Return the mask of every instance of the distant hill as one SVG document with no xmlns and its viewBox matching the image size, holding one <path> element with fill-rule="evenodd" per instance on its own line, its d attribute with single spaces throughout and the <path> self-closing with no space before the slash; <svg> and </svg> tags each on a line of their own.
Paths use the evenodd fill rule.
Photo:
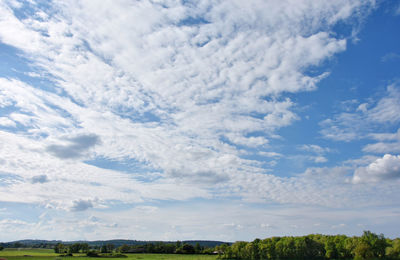
<svg viewBox="0 0 400 260">
<path fill-rule="evenodd" d="M 100 247 L 107 244 L 112 244 L 117 247 L 124 245 L 143 245 L 153 243 L 153 244 L 158 243 L 169 243 L 174 244 L 178 241 L 148 241 L 128 240 L 120 239 L 108 240 L 86 241 L 72 241 L 50 240 L 36 240 L 24 239 L 26 240 L 21 240 L 9 242 L 1 243 L 0 244 L 1 245 L 6 248 L 16 248 L 14 247 L 21 248 L 26 247 L 33 248 L 52 248 L 55 244 L 60 243 L 66 244 L 81 243 L 87 243 L 91 247 Z M 195 246 L 198 242 L 200 246 L 209 248 L 214 247 L 218 245 L 225 244 L 233 244 L 229 242 L 216 241 L 202 240 L 188 240 L 179 242 L 189 244 Z"/>
</svg>

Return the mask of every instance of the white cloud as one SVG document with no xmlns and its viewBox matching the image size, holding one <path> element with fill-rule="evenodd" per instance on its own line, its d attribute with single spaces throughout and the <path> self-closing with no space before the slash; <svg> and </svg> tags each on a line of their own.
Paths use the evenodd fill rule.
<svg viewBox="0 0 400 260">
<path fill-rule="evenodd" d="M 369 135 L 369 138 L 379 141 L 380 142 L 365 145 L 363 148 L 364 153 L 365 152 L 376 153 L 399 153 L 400 151 L 400 129 L 398 129 L 397 132 L 393 133 L 373 133 Z"/>
<path fill-rule="evenodd" d="M 324 163 L 328 161 L 328 160 L 325 156 L 325 154 L 333 152 L 333 150 L 327 147 L 322 147 L 318 145 L 312 144 L 305 144 L 297 147 L 298 150 L 309 153 L 309 155 L 300 155 L 294 156 L 295 160 L 301 161 L 303 160 L 312 161 L 316 163 Z"/>
<path fill-rule="evenodd" d="M 319 124 L 322 126 L 321 134 L 326 138 L 343 141 L 349 141 L 367 138 L 376 131 L 386 127 L 395 125 L 400 122 L 400 114 L 396 112 L 400 110 L 400 89 L 395 85 L 388 85 L 385 95 L 375 102 L 371 104 L 363 103 L 358 105 L 356 109 L 352 109 L 335 115 L 332 119 L 326 119 Z"/>
<path fill-rule="evenodd" d="M 400 4 L 395 11 L 395 15 L 400 15 Z"/>
<path fill-rule="evenodd" d="M 266 152 L 262 151 L 258 153 L 260 154 L 260 155 L 268 157 L 282 157 L 283 155 L 279 153 L 275 152 Z"/>
<path fill-rule="evenodd" d="M 51 239 L 57 239 L 62 232 L 68 240 L 74 240 L 82 238 L 88 240 L 118 238 L 124 238 L 142 240 L 157 240 L 172 241 L 197 238 L 206 240 L 211 239 L 226 241 L 246 240 L 250 241 L 256 238 L 263 238 L 267 236 L 302 235 L 313 233 L 335 234 L 338 230 L 331 230 L 332 225 L 344 224 L 347 228 L 340 232 L 348 235 L 361 234 L 363 229 L 371 227 L 356 225 L 362 223 L 376 223 L 383 222 L 393 224 L 389 229 L 380 230 L 391 237 L 396 235 L 400 228 L 395 224 L 399 217 L 399 213 L 388 208 L 364 208 L 356 207 L 348 209 L 335 209 L 320 207 L 286 205 L 282 206 L 272 205 L 261 207 L 254 205 L 240 205 L 234 202 L 220 201 L 220 204 L 205 204 L 201 202 L 191 202 L 176 204 L 169 207 L 161 207 L 154 211 L 150 210 L 145 206 L 141 207 L 124 208 L 117 213 L 108 211 L 97 211 L 65 212 L 59 213 L 49 209 L 45 215 L 34 221 L 23 221 L 24 225 L 18 226 L 18 219 L 8 218 L 7 224 L 11 232 L 13 227 L 16 232 L 5 233 L 3 239 L 10 241 L 20 238 L 17 234 L 25 229 L 24 236 L 39 238 L 45 236 Z M 81 230 L 84 235 L 78 234 L 77 230 Z M 292 226 L 298 226 L 294 231 Z"/>
<path fill-rule="evenodd" d="M 11 120 L 7 117 L 0 117 L 0 124 L 1 126 L 10 127 L 16 127 L 16 125 L 15 121 Z"/>
<path fill-rule="evenodd" d="M 366 145 L 363 149 L 364 152 L 374 153 L 378 153 L 382 154 L 387 153 L 400 153 L 400 141 L 396 141 L 398 142 L 389 142 L 391 143 L 385 142 L 380 142 Z"/>
<path fill-rule="evenodd" d="M 314 158 L 314 161 L 317 163 L 323 163 L 328 161 L 328 159 L 326 157 L 322 156 L 318 156 Z"/>
<path fill-rule="evenodd" d="M 95 214 L 99 207 L 112 207 L 114 202 L 128 205 L 167 200 L 182 201 L 198 198 L 206 199 L 238 197 L 248 202 L 279 203 L 332 206 L 369 205 L 377 202 L 366 198 L 368 193 L 360 188 L 353 189 L 345 183 L 347 168 L 317 168 L 295 177 L 277 177 L 264 167 L 265 160 L 244 156 L 252 153 L 267 157 L 280 158 L 286 156 L 270 148 L 271 139 L 278 140 L 277 131 L 299 119 L 295 102 L 286 94 L 315 90 L 318 82 L 328 75 L 324 72 L 315 76 L 307 75 L 307 69 L 321 64 L 346 48 L 344 37 L 330 33 L 333 25 L 363 13 L 363 7 L 371 5 L 362 1 L 232 1 L 199 1 L 193 6 L 175 2 L 136 1 L 126 6 L 126 1 L 107 1 L 95 2 L 89 1 L 54 1 L 52 6 L 56 13 L 41 9 L 40 5 L 25 19 L 17 18 L 8 2 L 0 2 L 0 41 L 19 50 L 37 73 L 30 76 L 46 75 L 52 86 L 47 91 L 32 83 L 24 83 L 22 79 L 0 78 L 0 106 L 10 108 L 11 112 L 1 116 L 0 125 L 17 127 L 18 131 L 0 130 L 0 171 L 13 174 L 16 178 L 0 190 L 1 201 L 17 203 L 36 203 L 49 211 L 64 214 Z M 232 221 L 219 216 L 217 226 L 210 225 L 206 207 L 194 213 L 169 212 L 147 207 L 138 207 L 119 217 L 117 225 L 109 214 L 99 215 L 98 220 L 66 218 L 59 229 L 57 217 L 47 223 L 52 234 L 67 234 L 73 239 L 78 228 L 90 227 L 90 237 L 116 235 L 127 236 L 139 231 L 144 239 L 152 238 L 152 231 L 130 230 L 131 224 L 160 227 L 161 239 L 176 239 L 181 221 L 189 221 L 184 228 L 189 239 L 189 229 L 201 230 L 208 222 L 207 231 L 212 231 L 223 240 L 234 236 L 223 237 L 218 225 L 233 223 L 238 227 L 259 227 L 266 219 L 246 223 L 246 217 L 238 217 L 234 207 L 227 209 Z M 396 105 L 397 89 L 388 88 L 389 96 L 374 105 L 358 107 L 376 122 L 399 120 L 390 110 Z M 97 160 L 117 163 L 135 162 L 139 166 L 125 171 L 111 170 L 89 165 Z M 327 162 L 326 153 L 331 152 L 330 148 L 306 144 L 302 149 L 313 154 L 309 159 L 319 163 Z M 362 119 L 347 113 L 326 123 L 333 128 L 342 118 L 346 127 Z M 184 24 L 187 19 L 202 18 L 199 24 Z M 349 132 L 350 139 L 355 134 L 338 126 L 338 132 Z M 40 228 L 42 234 L 47 230 L 44 223 Z M 204 217 L 198 224 L 194 216 Z M 357 200 L 349 199 L 355 194 L 359 196 Z M 165 230 L 173 224 L 177 229 Z"/>
<path fill-rule="evenodd" d="M 400 54 L 392 52 L 390 53 L 388 53 L 384 55 L 381 59 L 382 62 L 386 62 L 395 61 L 400 59 Z M 400 11 L 400 6 L 399 9 Z M 400 15 L 400 12 L 399 13 Z"/>
<path fill-rule="evenodd" d="M 93 202 L 92 200 L 88 199 L 89 200 L 80 199 L 79 200 L 75 200 L 73 201 L 73 205 L 71 206 L 71 210 L 74 211 L 83 211 L 88 209 L 94 207 Z"/>
<path fill-rule="evenodd" d="M 396 123 L 400 122 L 400 114 L 396 112 L 400 110 L 400 89 L 394 85 L 390 85 L 387 89 L 387 96 L 386 96 L 379 100 L 374 108 L 370 109 L 369 113 L 369 117 L 372 121 L 380 123 Z"/>
<path fill-rule="evenodd" d="M 368 166 L 364 167 L 357 168 L 354 173 L 353 180 L 352 178 L 353 183 L 376 182 L 388 180 L 395 180 L 400 178 L 400 156 L 385 154 L 384 156 L 369 164 Z"/>
<path fill-rule="evenodd" d="M 314 90 L 324 74 L 314 77 L 302 73 L 307 67 L 316 65 L 345 49 L 346 40 L 335 38 L 329 32 L 329 26 L 356 13 L 362 2 L 329 4 L 294 1 L 290 4 L 256 2 L 252 5 L 239 1 L 229 3 L 198 2 L 196 8 L 178 3 L 168 3 L 168 9 L 158 4 L 139 2 L 128 6 L 122 1 L 104 2 L 94 5 L 90 0 L 82 2 L 54 3 L 54 9 L 61 10 L 56 16 L 35 6 L 39 19 L 35 16 L 22 20 L 15 17 L 11 9 L 3 4 L 1 10 L 4 18 L 0 24 L 8 30 L 0 30 L 1 41 L 23 51 L 37 68 L 45 71 L 57 83 L 53 92 L 43 91 L 16 80 L 0 79 L 7 102 L 13 102 L 17 110 L 9 115 L 10 120 L 25 126 L 31 136 L 49 136 L 41 139 L 47 146 L 46 151 L 58 157 L 80 159 L 98 156 L 115 160 L 134 159 L 167 174 L 166 178 L 185 175 L 198 181 L 208 174 L 217 175 L 210 180 L 225 178 L 233 172 L 259 172 L 264 170 L 257 161 L 242 158 L 236 148 L 219 140 L 224 136 L 234 143 L 250 148 L 267 145 L 276 130 L 298 119 L 292 108 L 294 103 L 282 93 Z M 86 135 L 90 133 L 98 137 L 103 144 L 92 147 L 88 153 L 70 144 L 57 144 L 66 136 Z M 191 26 L 182 24 L 189 17 L 203 17 L 208 22 Z M 251 136 L 255 132 L 264 132 L 265 136 Z"/>
<path fill-rule="evenodd" d="M 327 147 L 322 147 L 318 145 L 312 144 L 310 144 L 306 145 L 306 144 L 299 147 L 300 150 L 305 151 L 312 152 L 318 154 L 322 154 L 326 153 L 331 152 L 331 149 Z"/>
</svg>

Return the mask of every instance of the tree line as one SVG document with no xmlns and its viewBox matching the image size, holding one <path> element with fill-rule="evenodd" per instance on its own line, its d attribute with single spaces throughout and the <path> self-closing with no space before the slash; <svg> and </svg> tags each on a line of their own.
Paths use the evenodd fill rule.
<svg viewBox="0 0 400 260">
<path fill-rule="evenodd" d="M 242 241 L 236 242 L 230 246 L 226 245 L 217 246 L 217 250 L 221 259 L 240 259 L 259 260 L 263 259 L 278 260 L 319 260 L 334 259 L 338 260 L 353 259 L 357 260 L 368 259 L 400 259 L 400 238 L 392 239 L 385 238 L 383 234 L 379 235 L 373 233 L 369 231 L 364 231 L 363 235 L 359 237 L 350 237 L 343 235 L 319 235 L 319 234 L 295 237 L 290 236 L 284 237 L 274 237 L 261 240 L 257 239 L 251 242 L 244 242 Z"/>
<path fill-rule="evenodd" d="M 54 245 L 54 249 L 55 253 L 66 255 L 71 255 L 75 253 L 85 253 L 89 256 L 94 256 L 99 253 L 103 254 L 124 253 L 149 253 L 172 254 L 212 254 L 216 251 L 214 247 L 209 247 L 201 246 L 198 242 L 194 245 L 177 241 L 176 243 L 166 242 L 147 243 L 140 245 L 129 245 L 125 244 L 121 246 L 117 247 L 110 243 L 99 246 L 91 247 L 86 243 L 75 243 L 67 245 L 62 243 L 58 243 Z"/>
</svg>

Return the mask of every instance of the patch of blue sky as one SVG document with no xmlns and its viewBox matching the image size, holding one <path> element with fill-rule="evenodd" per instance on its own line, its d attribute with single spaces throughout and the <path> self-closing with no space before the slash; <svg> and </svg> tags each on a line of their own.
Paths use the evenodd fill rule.
<svg viewBox="0 0 400 260">
<path fill-rule="evenodd" d="M 40 1 L 21 0 L 23 1 L 19 1 L 20 7 L 13 8 L 14 14 L 18 19 L 22 20 L 35 16 L 35 19 L 41 21 L 44 19 L 41 17 L 36 15 L 39 11 L 43 11 L 47 13 L 45 14 L 52 15 L 56 15 L 57 11 L 52 4 L 53 1 L 46 1 L 38 0 Z"/>
<path fill-rule="evenodd" d="M 15 125 L 0 125 L 0 130 L 7 131 L 7 132 L 20 133 L 22 132 L 23 133 L 30 129 L 31 128 L 26 127 L 22 125 L 17 122 L 15 122 Z M 4 116 L 2 115 L 0 113 L 0 116 Z"/>
<path fill-rule="evenodd" d="M 309 92 L 298 93 L 290 97 L 298 106 L 297 113 L 301 119 L 287 127 L 281 128 L 278 132 L 284 140 L 271 140 L 270 145 L 282 147 L 282 153 L 289 156 L 274 167 L 280 172 L 301 172 L 314 163 L 305 161 L 289 159 L 291 154 L 295 154 L 294 147 L 304 144 L 315 144 L 338 151 L 336 153 L 323 155 L 329 159 L 323 166 L 334 166 L 344 160 L 352 158 L 358 158 L 363 155 L 362 148 L 370 141 L 363 139 L 346 142 L 327 140 L 320 133 L 321 127 L 319 123 L 326 119 L 332 119 L 334 115 L 345 111 L 342 102 L 352 100 L 358 105 L 384 93 L 388 85 L 399 77 L 400 60 L 388 62 L 382 62 L 382 57 L 388 53 L 400 53 L 400 34 L 389 33 L 400 29 L 400 16 L 389 15 L 387 11 L 388 6 L 384 5 L 371 15 L 364 26 L 368 28 L 360 33 L 358 42 L 348 42 L 348 46 L 346 51 L 337 55 L 334 62 L 327 62 L 316 71 L 331 71 L 330 75 L 318 84 L 318 90 Z M 377 130 L 393 132 L 397 131 L 398 126 L 393 124 L 379 125 L 369 125 Z M 353 107 L 351 112 L 356 112 Z"/>
<path fill-rule="evenodd" d="M 280 147 L 279 152 L 285 156 L 279 158 L 278 163 L 274 166 L 274 170 L 280 174 L 280 176 L 291 176 L 305 172 L 308 167 L 334 167 L 342 164 L 342 162 L 351 159 L 356 159 L 363 156 L 362 147 L 363 147 L 370 142 L 365 139 L 360 139 L 347 142 L 331 140 L 323 138 L 319 132 L 319 126 L 317 122 L 312 123 L 310 120 L 305 119 L 294 123 L 289 127 L 283 128 L 278 132 L 284 138 L 277 140 L 271 140 L 270 145 L 274 147 Z M 317 145 L 323 148 L 327 148 L 331 151 L 324 153 L 318 153 L 310 151 L 302 151 L 300 147 L 304 145 Z M 324 157 L 327 161 L 315 161 L 319 156 Z"/>
<path fill-rule="evenodd" d="M 298 93 L 292 98 L 300 104 L 312 104 L 311 106 L 319 106 L 315 109 L 320 112 L 311 114 L 318 116 L 324 116 L 329 115 L 338 100 L 344 101 L 356 97 L 361 100 L 371 97 L 379 90 L 385 89 L 388 83 L 392 80 L 399 77 L 400 60 L 389 62 L 382 62 L 382 58 L 389 53 L 400 53 L 400 35 L 391 33 L 400 27 L 400 16 L 394 16 L 387 13 L 388 6 L 384 5 L 373 12 L 364 25 L 369 30 L 362 30 L 358 36 L 361 40 L 354 42 L 348 41 L 347 50 L 336 55 L 333 61 L 325 62 L 322 66 L 310 68 L 304 73 L 314 75 L 324 71 L 332 72 L 329 76 L 324 79 L 318 84 L 319 90 L 314 92 Z M 337 29 L 338 32 L 344 29 Z M 398 66 L 393 66 L 396 62 Z"/>
<path fill-rule="evenodd" d="M 0 107 L 0 116 L 6 116 L 16 111 L 19 111 L 19 109 L 12 104 L 13 105 L 9 105 L 2 107 Z"/>
<path fill-rule="evenodd" d="M 1 172 L 0 173 L 0 186 L 8 186 L 13 184 L 14 183 L 18 182 L 22 182 L 23 180 L 24 179 L 19 176 L 11 173 Z M 1 160 L 0 162 L 1 164 Z"/>
<path fill-rule="evenodd" d="M 204 18 L 202 17 L 195 17 L 189 16 L 184 19 L 180 21 L 179 20 L 178 26 L 198 26 L 210 23 Z"/>
<path fill-rule="evenodd" d="M 6 210 L 6 218 L 11 219 L 17 218 L 19 220 L 29 222 L 36 222 L 39 218 L 42 213 L 43 215 L 43 207 L 36 204 L 25 203 L 13 202 L 8 202 L 0 201 L 0 208 L 5 208 Z"/>
<path fill-rule="evenodd" d="M 23 53 L 17 49 L 11 46 L 1 43 L 0 44 L 0 60 L 3 60 L 0 64 L 0 77 L 11 79 L 17 79 L 30 85 L 42 90 L 54 93 L 59 93 L 60 90 L 50 76 L 46 72 L 41 70 L 38 66 L 34 66 L 28 58 L 24 57 Z"/>
<path fill-rule="evenodd" d="M 2 130 L 15 133 L 25 133 L 30 132 L 28 131 L 37 127 L 37 126 L 33 124 L 23 124 L 17 121 L 12 121 L 16 124 L 14 125 L 0 125 L 0 130 Z M 23 115 L 30 117 L 34 116 L 31 112 L 22 110 L 14 105 L 4 106 L 6 107 L 0 107 L 0 117 L 10 117 L 11 114 L 15 113 Z M 52 108 L 58 110 L 58 112 L 66 118 L 66 117 L 70 117 L 72 118 L 70 114 L 64 110 L 63 110 L 56 106 L 51 104 L 46 104 Z M 43 138 L 49 136 L 45 133 L 35 133 L 35 135 L 30 137 L 37 138 Z M 65 129 L 65 125 L 61 125 L 57 127 L 61 129 Z"/>
<path fill-rule="evenodd" d="M 132 122 L 141 123 L 146 123 L 157 122 L 157 123 L 162 121 L 162 119 L 154 113 L 148 111 L 144 112 L 140 112 L 132 110 L 126 110 L 123 108 L 122 108 L 115 112 L 122 118 L 127 119 L 128 119 L 132 121 Z"/>
</svg>

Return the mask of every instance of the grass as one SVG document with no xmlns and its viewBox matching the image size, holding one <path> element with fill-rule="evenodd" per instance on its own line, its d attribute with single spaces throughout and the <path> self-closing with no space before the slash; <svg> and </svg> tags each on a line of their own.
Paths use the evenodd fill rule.
<svg viewBox="0 0 400 260">
<path fill-rule="evenodd" d="M 212 255 L 189 255 L 167 254 L 124 254 L 129 258 L 103 258 L 87 257 L 83 254 L 76 254 L 72 257 L 61 257 L 52 250 L 50 249 L 7 249 L 0 251 L 0 259 L 15 260 L 84 260 L 82 259 L 89 260 L 115 260 L 119 259 L 130 260 L 216 260 L 218 256 Z"/>
</svg>

